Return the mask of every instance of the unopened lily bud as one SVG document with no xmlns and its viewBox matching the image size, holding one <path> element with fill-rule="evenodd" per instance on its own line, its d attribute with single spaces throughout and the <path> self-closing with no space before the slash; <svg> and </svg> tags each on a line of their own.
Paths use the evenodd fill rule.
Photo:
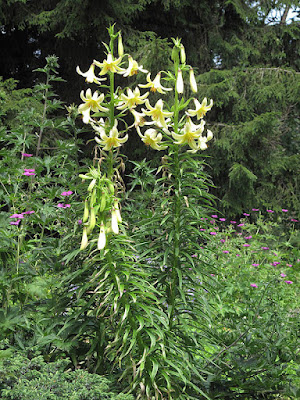
<svg viewBox="0 0 300 400">
<path fill-rule="evenodd" d="M 109 182 L 108 185 L 109 191 L 110 189 L 111 194 L 114 194 L 114 186 L 112 182 Z"/>
<path fill-rule="evenodd" d="M 117 222 L 120 223 L 122 223 L 122 219 L 119 208 L 118 200 L 115 200 L 114 203 L 114 207 L 116 214 L 117 218 Z"/>
<path fill-rule="evenodd" d="M 119 57 L 122 57 L 124 53 L 124 50 L 122 41 L 122 37 L 120 33 L 119 32 L 118 41 L 118 53 Z"/>
<path fill-rule="evenodd" d="M 94 188 L 92 194 L 90 198 L 90 206 L 93 207 L 96 201 L 97 193 L 96 188 Z"/>
<path fill-rule="evenodd" d="M 183 89 L 184 87 L 182 73 L 181 68 L 180 70 L 179 68 L 177 77 L 176 88 L 177 92 L 181 94 L 183 93 Z"/>
<path fill-rule="evenodd" d="M 105 229 L 103 221 L 102 221 L 100 225 L 100 232 L 98 240 L 97 245 L 98 250 L 102 250 L 105 247 L 106 243 L 106 238 Z"/>
<path fill-rule="evenodd" d="M 183 45 L 181 43 L 180 52 L 180 56 L 182 65 L 183 64 L 186 62 L 186 58 L 185 49 Z"/>
<path fill-rule="evenodd" d="M 87 246 L 88 244 L 87 229 L 85 226 L 83 229 L 83 231 L 81 245 L 80 250 L 84 250 Z"/>
<path fill-rule="evenodd" d="M 106 194 L 107 194 L 105 190 L 103 190 L 101 196 L 100 205 L 100 209 L 99 207 L 100 212 L 103 212 L 106 206 Z"/>
<path fill-rule="evenodd" d="M 88 204 L 87 200 L 85 200 L 84 212 L 82 220 L 84 224 L 88 219 L 89 215 L 89 211 Z"/>
<path fill-rule="evenodd" d="M 193 92 L 196 93 L 197 91 L 197 85 L 196 80 L 194 75 L 194 71 L 193 68 L 190 68 L 190 85 Z"/>
<path fill-rule="evenodd" d="M 90 214 L 90 218 L 88 228 L 88 233 L 91 233 L 93 230 L 96 224 L 96 217 L 94 207 L 92 207 L 91 210 Z"/>
<path fill-rule="evenodd" d="M 96 183 L 96 179 L 93 179 L 89 185 L 88 188 L 88 190 L 90 193 L 93 189 Z"/>
<path fill-rule="evenodd" d="M 207 130 L 207 141 L 211 140 L 213 137 L 213 133 L 209 130 Z"/>
<path fill-rule="evenodd" d="M 111 215 L 111 228 L 114 233 L 117 234 L 119 233 L 119 230 L 117 217 L 116 210 L 113 208 Z"/>
</svg>

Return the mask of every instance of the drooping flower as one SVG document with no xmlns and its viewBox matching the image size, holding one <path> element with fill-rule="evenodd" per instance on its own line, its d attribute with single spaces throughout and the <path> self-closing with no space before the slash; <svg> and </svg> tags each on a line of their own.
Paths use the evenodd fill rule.
<svg viewBox="0 0 300 400">
<path fill-rule="evenodd" d="M 130 88 L 127 88 L 127 97 L 123 92 L 120 96 L 120 101 L 121 99 L 120 105 L 116 108 L 122 110 L 126 109 L 130 109 L 134 108 L 138 105 L 145 103 L 147 96 L 148 98 L 149 92 L 147 92 L 143 95 L 140 94 L 140 91 L 138 87 L 136 87 L 133 92 Z"/>
<path fill-rule="evenodd" d="M 156 76 L 154 80 L 152 81 L 150 77 L 151 77 L 151 73 L 148 73 L 147 77 L 146 79 L 148 83 L 146 84 L 139 84 L 139 87 L 144 88 L 150 88 L 150 91 L 155 92 L 157 91 L 158 93 L 165 94 L 166 91 L 170 91 L 173 89 L 171 88 L 167 88 L 162 86 L 160 82 L 161 76 L 161 72 L 159 72 Z"/>
<path fill-rule="evenodd" d="M 112 231 L 116 234 L 120 233 L 119 232 L 118 220 L 116 211 L 114 207 L 113 208 L 111 214 L 111 227 Z"/>
<path fill-rule="evenodd" d="M 200 124 L 201 125 L 194 125 L 190 118 L 188 118 L 187 121 L 184 126 L 181 134 L 178 134 L 174 132 L 172 132 L 172 136 L 176 141 L 173 143 L 182 145 L 187 144 L 188 144 L 192 149 L 197 151 L 199 148 L 199 143 L 197 142 L 201 137 L 202 133 L 204 130 L 205 121 L 203 119 Z"/>
<path fill-rule="evenodd" d="M 117 128 L 118 120 L 115 120 L 115 123 L 112 129 L 110 130 L 109 135 L 106 135 L 104 128 L 99 127 L 99 129 L 97 129 L 94 125 L 94 129 L 98 131 L 100 134 L 100 138 L 96 136 L 95 141 L 102 146 L 104 150 L 110 150 L 114 147 L 119 147 L 128 140 L 128 135 L 126 134 L 123 138 L 118 136 L 121 134 L 119 133 Z"/>
<path fill-rule="evenodd" d="M 194 117 L 192 116 L 197 116 L 197 120 L 198 120 L 204 117 L 207 111 L 211 110 L 211 109 L 213 105 L 213 101 L 211 98 L 210 103 L 207 107 L 207 98 L 205 97 L 201 104 L 197 99 L 193 99 L 194 101 L 195 106 L 195 110 L 190 109 L 185 113 L 189 116 Z"/>
<path fill-rule="evenodd" d="M 145 104 L 147 108 L 148 109 L 142 109 L 143 113 L 146 115 L 151 116 L 152 120 L 160 124 L 163 128 L 167 129 L 166 118 L 173 116 L 173 112 L 164 111 L 163 108 L 163 101 L 164 100 L 160 99 L 156 102 L 155 107 L 152 107 L 149 102 L 146 98 Z"/>
<path fill-rule="evenodd" d="M 138 134 L 144 143 L 154 149 L 160 151 L 158 150 L 163 150 L 167 148 L 168 146 L 163 143 L 162 142 L 162 134 L 158 132 L 155 129 L 151 128 L 147 129 L 144 133 L 144 136 L 141 132 L 138 126 L 136 128 Z"/>
<path fill-rule="evenodd" d="M 128 60 L 129 64 L 127 69 L 123 72 L 122 73 L 124 77 L 132 76 L 138 73 L 138 71 L 145 73 L 149 72 L 145 69 L 144 70 L 142 64 L 140 67 L 137 62 L 138 61 L 132 60 L 134 59 L 130 56 L 128 56 Z"/>
<path fill-rule="evenodd" d="M 81 245 L 80 250 L 84 250 L 88 245 L 87 229 L 86 225 L 85 227 L 84 225 L 83 230 Z"/>
<path fill-rule="evenodd" d="M 134 125 L 135 127 L 140 126 L 142 127 L 143 126 L 146 124 L 150 124 L 145 122 L 145 115 L 144 113 L 140 113 L 132 109 L 130 111 L 134 117 Z"/>
<path fill-rule="evenodd" d="M 106 80 L 106 76 L 105 78 L 97 78 L 94 72 L 95 66 L 94 62 L 90 67 L 88 71 L 84 73 L 81 71 L 79 66 L 76 67 L 76 72 L 80 75 L 86 78 L 86 82 L 91 83 L 95 83 L 100 84 L 101 81 L 105 81 Z"/>
<path fill-rule="evenodd" d="M 97 95 L 99 94 L 96 90 L 92 96 L 92 93 L 90 88 L 86 90 L 86 95 L 84 95 L 84 91 L 81 91 L 80 95 L 81 99 L 85 102 L 79 106 L 77 111 L 83 115 L 83 122 L 87 124 L 89 123 L 90 119 L 90 113 L 91 111 L 96 112 L 100 111 L 105 112 L 109 111 L 109 109 L 101 105 L 104 99 L 104 94 Z"/>
<path fill-rule="evenodd" d="M 106 74 L 109 72 L 123 74 L 125 70 L 118 65 L 122 62 L 122 57 L 120 57 L 116 59 L 115 60 L 110 52 L 107 56 L 107 59 L 102 62 L 104 63 L 101 63 L 95 60 L 92 62 L 96 65 L 101 68 L 101 70 L 99 74 L 101 76 Z"/>
</svg>

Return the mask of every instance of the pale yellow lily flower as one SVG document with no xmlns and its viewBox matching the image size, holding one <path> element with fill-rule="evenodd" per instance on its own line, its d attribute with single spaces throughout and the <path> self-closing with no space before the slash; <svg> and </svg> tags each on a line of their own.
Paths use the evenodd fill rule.
<svg viewBox="0 0 300 400">
<path fill-rule="evenodd" d="M 99 74 L 100 76 L 103 75 L 107 74 L 109 71 L 114 73 L 118 73 L 120 74 L 124 73 L 124 69 L 118 66 L 121 62 L 122 61 L 122 57 L 120 57 L 116 59 L 115 60 L 110 52 L 107 56 L 107 59 L 102 62 L 104 63 L 101 63 L 95 60 L 92 62 L 96 65 L 101 68 L 101 70 Z"/>
<path fill-rule="evenodd" d="M 203 119 L 200 124 L 201 125 L 194 125 L 190 118 L 188 118 L 188 119 L 184 126 L 182 131 L 183 133 L 182 134 L 178 134 L 174 132 L 172 132 L 172 137 L 176 140 L 174 143 L 179 145 L 183 145 L 187 144 L 194 150 L 198 148 L 198 145 L 196 141 L 197 139 L 201 138 L 201 135 L 204 129 L 205 122 Z"/>
<path fill-rule="evenodd" d="M 188 152 L 195 153 L 200 149 L 201 150 L 206 150 L 208 148 L 207 143 L 207 142 L 213 138 L 213 135 L 211 131 L 209 130 L 207 130 L 207 136 L 205 137 L 201 136 L 200 138 L 199 136 L 197 148 L 195 148 L 192 150 L 188 150 Z"/>
<path fill-rule="evenodd" d="M 83 115 L 83 122 L 87 124 L 90 122 L 90 113 L 91 111 L 96 112 L 100 111 L 105 112 L 109 111 L 109 109 L 101 105 L 104 99 L 104 94 L 97 95 L 99 94 L 96 90 L 92 96 L 92 94 L 91 89 L 87 89 L 86 94 L 87 95 L 84 95 L 84 91 L 81 91 L 80 95 L 81 99 L 85 102 L 79 106 L 77 111 Z"/>
<path fill-rule="evenodd" d="M 83 229 L 82 239 L 81 244 L 80 250 L 84 250 L 88 245 L 87 229 L 88 228 L 84 226 Z"/>
<path fill-rule="evenodd" d="M 155 92 L 157 91 L 158 92 L 162 94 L 165 94 L 165 91 L 169 91 L 173 89 L 171 88 L 166 88 L 161 85 L 160 80 L 161 76 L 161 72 L 159 72 L 156 76 L 154 80 L 152 81 L 150 77 L 151 77 L 151 73 L 148 74 L 146 79 L 148 83 L 146 84 L 140 84 L 138 85 L 142 88 L 146 88 L 150 87 L 150 91 Z"/>
<path fill-rule="evenodd" d="M 145 115 L 144 113 L 140 113 L 136 111 L 133 109 L 130 110 L 134 118 L 134 124 L 133 124 L 135 127 L 140 126 L 142 127 L 143 126 L 146 124 L 147 124 L 145 120 Z"/>
<path fill-rule="evenodd" d="M 79 66 L 76 67 L 76 72 L 80 75 L 86 78 L 86 82 L 91 83 L 95 83 L 100 84 L 101 81 L 105 81 L 107 79 L 105 78 L 98 78 L 96 77 L 94 72 L 95 66 L 95 64 L 92 64 L 87 72 L 84 73 L 81 71 Z"/>
<path fill-rule="evenodd" d="M 151 128 L 147 129 L 143 135 L 140 130 L 138 126 L 136 128 L 138 134 L 144 143 L 152 148 L 156 150 L 163 150 L 167 148 L 168 146 L 163 144 L 162 141 L 162 134 L 156 131 L 155 129 Z"/>
<path fill-rule="evenodd" d="M 117 129 L 117 125 L 118 121 L 116 120 L 114 125 L 112 129 L 110 131 L 108 136 L 106 135 L 105 130 L 101 127 L 100 126 L 97 130 L 95 126 L 94 129 L 98 131 L 100 133 L 100 137 L 99 139 L 96 135 L 95 140 L 95 141 L 102 146 L 104 146 L 102 150 L 111 150 L 113 146 L 114 147 L 119 147 L 128 140 L 128 136 L 127 134 L 122 138 L 119 137 L 119 133 Z"/>
<path fill-rule="evenodd" d="M 159 123 L 163 128 L 167 129 L 167 125 L 165 119 L 165 118 L 173 116 L 173 112 L 163 111 L 163 103 L 162 99 L 160 99 L 156 102 L 155 107 L 152 107 L 149 102 L 147 98 L 145 104 L 148 110 L 142 109 L 143 113 L 146 115 L 151 116 L 152 120 Z"/>
<path fill-rule="evenodd" d="M 122 73 L 124 77 L 132 76 L 138 73 L 138 71 L 145 73 L 149 72 L 145 69 L 144 70 L 142 64 L 140 67 L 137 62 L 138 61 L 132 60 L 134 59 L 130 56 L 128 56 L 128 58 L 129 64 L 127 69 Z"/>
<path fill-rule="evenodd" d="M 119 233 L 119 229 L 118 222 L 117 213 L 115 209 L 116 208 L 113 208 L 111 214 L 111 226 L 112 232 L 115 232 L 113 233 L 117 234 Z"/>
<path fill-rule="evenodd" d="M 207 107 L 207 98 L 205 97 L 200 105 L 200 102 L 196 99 L 194 99 L 195 109 L 195 110 L 190 109 L 185 113 L 189 116 L 197 116 L 197 118 L 198 120 L 204 117 L 207 111 L 211 110 L 211 109 L 213 105 L 213 101 L 211 98 L 210 103 Z"/>
<path fill-rule="evenodd" d="M 116 108 L 122 110 L 126 109 L 130 109 L 134 108 L 138 105 L 145 103 L 145 101 L 149 94 L 147 91 L 144 95 L 140 95 L 140 91 L 138 87 L 136 87 L 133 92 L 130 88 L 127 88 L 127 97 L 123 92 L 120 96 L 121 104 Z"/>
</svg>

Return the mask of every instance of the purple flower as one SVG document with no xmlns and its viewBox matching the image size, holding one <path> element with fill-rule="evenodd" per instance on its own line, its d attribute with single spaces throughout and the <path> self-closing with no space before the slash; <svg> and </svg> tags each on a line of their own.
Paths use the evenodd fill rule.
<svg viewBox="0 0 300 400">
<path fill-rule="evenodd" d="M 22 212 L 23 215 L 30 214 L 32 214 L 36 212 L 32 210 L 30 211 Z"/>
<path fill-rule="evenodd" d="M 215 276 L 215 274 L 210 274 L 210 276 Z"/>
<path fill-rule="evenodd" d="M 258 287 L 257 284 L 253 283 L 251 283 L 250 286 L 256 288 Z"/>
<path fill-rule="evenodd" d="M 221 239 L 220 241 L 221 243 L 225 243 L 225 239 Z"/>
<path fill-rule="evenodd" d="M 242 245 L 244 246 L 242 247 L 250 247 L 250 244 L 246 243 Z"/>
<path fill-rule="evenodd" d="M 288 284 L 293 284 L 293 281 L 287 280 L 284 282 Z"/>
<path fill-rule="evenodd" d="M 257 267 L 261 264 L 253 263 L 252 266 Z"/>
<path fill-rule="evenodd" d="M 241 227 L 245 225 L 246 224 L 241 223 L 236 226 Z"/>
<path fill-rule="evenodd" d="M 286 209 L 282 209 L 282 212 L 288 212 L 288 210 Z"/>
<path fill-rule="evenodd" d="M 19 224 L 21 220 L 19 219 L 16 221 L 10 222 L 10 225 L 19 225 Z"/>
<path fill-rule="evenodd" d="M 273 261 L 275 262 L 271 263 L 272 266 L 276 266 L 282 263 L 278 262 L 279 261 Z"/>
<path fill-rule="evenodd" d="M 22 174 L 26 176 L 33 176 L 36 174 L 34 172 L 30 172 L 26 171 Z"/>
<path fill-rule="evenodd" d="M 80 219 L 77 221 L 78 225 L 81 225 L 83 221 Z"/>
<path fill-rule="evenodd" d="M 24 169 L 25 172 L 29 172 L 30 173 L 35 172 L 35 169 Z"/>
<path fill-rule="evenodd" d="M 217 232 L 210 232 L 210 235 L 217 235 Z"/>
<path fill-rule="evenodd" d="M 197 258 L 197 254 L 194 254 L 190 256 L 193 258 Z"/>
<path fill-rule="evenodd" d="M 265 210 L 269 213 L 274 213 L 274 211 L 269 209 Z"/>
<path fill-rule="evenodd" d="M 291 219 L 292 222 L 298 222 L 298 220 L 296 219 Z"/>
<path fill-rule="evenodd" d="M 248 236 L 244 238 L 247 239 L 245 240 L 252 239 L 252 236 Z"/>
<path fill-rule="evenodd" d="M 269 247 L 261 247 L 262 250 L 269 250 Z"/>
<path fill-rule="evenodd" d="M 231 224 L 236 224 L 236 221 L 230 221 Z"/>
<path fill-rule="evenodd" d="M 285 277 L 288 276 L 284 273 L 281 273 L 280 275 L 281 277 Z"/>
<path fill-rule="evenodd" d="M 225 254 L 229 254 L 229 251 L 225 250 L 222 252 Z"/>
<path fill-rule="evenodd" d="M 219 218 L 220 221 L 225 222 L 226 220 L 226 218 Z"/>
<path fill-rule="evenodd" d="M 207 230 L 203 228 L 200 228 L 199 230 L 204 232 L 205 231 Z"/>
<path fill-rule="evenodd" d="M 69 204 L 58 203 L 57 206 L 59 208 L 65 208 L 63 209 L 67 208 L 70 208 L 72 206 Z"/>
<path fill-rule="evenodd" d="M 212 218 L 218 218 L 218 215 L 211 215 Z"/>
<path fill-rule="evenodd" d="M 33 155 L 34 154 L 22 153 L 20 154 L 24 157 L 32 157 Z"/>
<path fill-rule="evenodd" d="M 237 257 L 240 257 L 240 254 L 236 254 Z"/>
<path fill-rule="evenodd" d="M 21 214 L 14 214 L 9 217 L 11 218 L 15 218 L 22 219 L 25 217 Z"/>
<path fill-rule="evenodd" d="M 286 264 L 286 266 L 291 267 L 292 267 L 292 264 Z"/>
<path fill-rule="evenodd" d="M 243 213 L 244 216 L 249 216 L 251 215 L 247 213 Z"/>
<path fill-rule="evenodd" d="M 253 208 L 252 207 L 252 211 L 259 211 L 259 209 Z"/>
<path fill-rule="evenodd" d="M 69 196 L 74 193 L 73 192 L 73 191 L 65 191 L 60 194 L 63 196 Z"/>
</svg>

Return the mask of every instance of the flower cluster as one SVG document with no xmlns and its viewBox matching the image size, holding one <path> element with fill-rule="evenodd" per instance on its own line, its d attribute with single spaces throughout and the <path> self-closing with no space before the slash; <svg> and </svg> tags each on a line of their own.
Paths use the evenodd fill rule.
<svg viewBox="0 0 300 400">
<path fill-rule="evenodd" d="M 24 217 L 26 215 L 34 214 L 36 212 L 33 210 L 28 210 L 30 211 L 26 211 L 19 214 L 16 213 L 11 215 L 10 217 L 11 219 L 15 219 L 15 221 L 11 221 L 10 224 L 11 225 L 19 225 L 21 221 Z"/>
<path fill-rule="evenodd" d="M 109 87 L 101 84 L 108 76 L 110 83 L 110 94 L 92 92 L 90 88 L 81 92 L 80 96 L 83 102 L 78 109 L 83 118 L 83 122 L 91 125 L 97 134 L 94 140 L 105 150 L 110 150 L 119 147 L 128 140 L 128 135 L 118 130 L 116 120 L 114 116 L 116 111 L 121 111 L 120 117 L 127 111 L 132 115 L 134 122 L 130 127 L 135 127 L 140 138 L 146 145 L 156 150 L 165 150 L 171 141 L 180 146 L 189 146 L 189 151 L 194 153 L 198 151 L 207 149 L 207 142 L 213 138 L 213 134 L 209 129 L 204 136 L 205 122 L 203 118 L 213 105 L 213 101 L 208 102 L 206 97 L 200 102 L 197 98 L 193 99 L 194 107 L 184 112 L 182 116 L 178 114 L 184 109 L 178 102 L 178 95 L 182 96 L 184 91 L 184 74 L 189 70 L 189 84 L 192 92 L 197 93 L 197 85 L 193 68 L 186 64 L 185 50 L 179 39 L 174 40 L 173 58 L 175 69 L 174 76 L 169 72 L 159 71 L 152 80 L 151 74 L 129 55 L 124 53 L 120 31 L 117 35 L 111 33 L 111 37 L 114 41 L 118 36 L 118 57 L 113 56 L 113 49 L 105 45 L 108 51 L 106 59 L 101 62 L 94 60 L 87 72 L 83 72 L 77 67 L 77 73 L 86 78 L 87 83 L 94 83 L 105 88 Z M 127 88 L 122 92 L 120 88 L 112 94 L 113 74 L 119 74 L 125 78 L 133 76 L 140 72 L 147 74 L 145 84 L 140 84 L 133 89 Z M 166 79 L 173 81 L 177 102 L 172 109 L 160 98 L 153 106 L 149 100 L 149 90 L 142 94 L 139 89 L 148 89 L 152 92 L 156 92 L 164 95 L 174 88 L 162 86 L 161 79 Z M 193 122 L 191 118 L 195 118 L 198 123 Z M 99 68 L 99 72 L 95 73 L 95 68 Z M 185 102 L 187 106 L 192 98 Z M 124 66 L 127 58 L 128 65 Z"/>
<path fill-rule="evenodd" d="M 83 231 L 81 245 L 80 249 L 83 250 L 88 246 L 88 237 L 97 226 L 99 230 L 97 245 L 98 250 L 102 250 L 106 246 L 107 238 L 107 234 L 111 232 L 115 234 L 119 234 L 119 225 L 122 221 L 119 206 L 119 201 L 115 195 L 115 189 L 113 183 L 103 175 L 102 177 L 100 170 L 93 168 L 85 175 L 81 174 L 80 177 L 84 180 L 91 180 L 88 189 L 89 195 L 85 201 L 84 212 L 82 219 Z"/>
</svg>

